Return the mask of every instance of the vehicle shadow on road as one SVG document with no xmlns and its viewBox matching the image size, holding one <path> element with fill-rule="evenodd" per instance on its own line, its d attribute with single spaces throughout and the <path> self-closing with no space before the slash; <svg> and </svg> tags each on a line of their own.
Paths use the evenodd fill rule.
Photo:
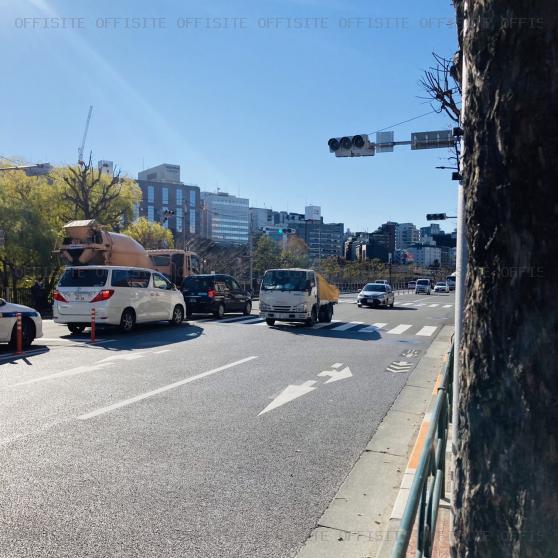
<svg viewBox="0 0 558 558">
<path fill-rule="evenodd" d="M 204 331 L 202 327 L 185 322 L 177 327 L 170 327 L 167 323 L 138 324 L 131 333 L 123 333 L 114 327 L 97 327 L 96 332 L 96 344 L 90 343 L 90 336 L 88 331 L 79 335 L 62 335 L 61 339 L 75 342 L 75 346 L 80 347 L 86 342 L 88 346 L 93 345 L 111 351 L 126 351 L 130 350 L 163 347 L 173 344 L 196 339 L 202 335 Z M 71 348 L 71 345 L 64 345 Z"/>
<path fill-rule="evenodd" d="M 283 323 L 278 325 L 268 326 L 269 328 L 296 335 L 300 335 L 339 339 L 347 339 L 361 341 L 377 341 L 382 339 L 380 330 L 362 333 L 358 332 L 368 326 L 365 324 L 359 329 L 355 328 L 351 330 L 343 331 L 333 331 L 338 324 L 333 323 L 331 327 L 317 328 L 312 328 L 308 327 L 303 324 L 294 324 Z"/>
<path fill-rule="evenodd" d="M 19 361 L 21 361 L 30 366 L 33 364 L 29 359 L 35 356 L 49 352 L 50 349 L 35 342 L 31 347 L 21 354 L 15 354 L 13 348 L 7 347 L 0 347 L 0 371 L 2 365 L 9 364 L 13 364 Z"/>
</svg>

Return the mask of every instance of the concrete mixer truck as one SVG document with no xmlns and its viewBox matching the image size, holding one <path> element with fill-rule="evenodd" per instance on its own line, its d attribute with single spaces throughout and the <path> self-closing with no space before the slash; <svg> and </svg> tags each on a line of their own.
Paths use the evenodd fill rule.
<svg viewBox="0 0 558 558">
<path fill-rule="evenodd" d="M 182 250 L 171 249 L 145 250 L 141 244 L 127 235 L 107 231 L 93 219 L 72 221 L 63 226 L 64 236 L 62 242 L 55 251 L 61 256 L 62 260 L 73 266 L 104 265 L 135 267 L 154 269 L 164 274 L 175 284 L 181 285 L 183 277 L 201 272 L 199 258 L 195 253 Z"/>
</svg>

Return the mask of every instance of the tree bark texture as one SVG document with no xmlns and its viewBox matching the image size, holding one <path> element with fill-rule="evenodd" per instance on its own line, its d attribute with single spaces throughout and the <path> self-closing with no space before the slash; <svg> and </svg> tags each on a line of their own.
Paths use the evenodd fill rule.
<svg viewBox="0 0 558 558">
<path fill-rule="evenodd" d="M 468 87 L 464 123 L 464 176 L 469 254 L 464 335 L 461 353 L 458 459 L 456 464 L 454 529 L 456 537 L 452 555 L 459 557 L 558 557 L 558 28 L 556 0 L 468 0 L 467 31 L 461 39 L 467 70 Z"/>
</svg>

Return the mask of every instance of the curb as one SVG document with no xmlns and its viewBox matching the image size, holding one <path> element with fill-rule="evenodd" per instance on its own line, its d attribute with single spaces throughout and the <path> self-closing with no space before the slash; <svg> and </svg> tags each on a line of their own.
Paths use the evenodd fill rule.
<svg viewBox="0 0 558 558">
<path fill-rule="evenodd" d="M 307 540 L 297 554 L 295 558 L 371 558 L 388 556 L 399 526 L 399 520 L 393 520 L 392 515 L 405 475 L 417 434 L 432 400 L 432 391 L 441 369 L 442 359 L 447 353 L 454 326 L 443 326 L 408 378 L 407 382 L 379 426 Z"/>
</svg>

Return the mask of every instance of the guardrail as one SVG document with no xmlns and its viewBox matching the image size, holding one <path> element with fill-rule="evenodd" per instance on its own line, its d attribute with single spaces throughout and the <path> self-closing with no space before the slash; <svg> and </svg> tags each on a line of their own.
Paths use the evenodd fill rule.
<svg viewBox="0 0 558 558">
<path fill-rule="evenodd" d="M 417 528 L 417 541 L 416 558 L 431 558 L 440 498 L 445 497 L 445 462 L 447 437 L 451 413 L 453 365 L 453 357 L 454 347 L 452 343 L 442 379 L 439 386 L 429 429 L 411 487 L 407 503 L 400 525 L 391 558 L 405 558 L 415 523 Z"/>
</svg>

